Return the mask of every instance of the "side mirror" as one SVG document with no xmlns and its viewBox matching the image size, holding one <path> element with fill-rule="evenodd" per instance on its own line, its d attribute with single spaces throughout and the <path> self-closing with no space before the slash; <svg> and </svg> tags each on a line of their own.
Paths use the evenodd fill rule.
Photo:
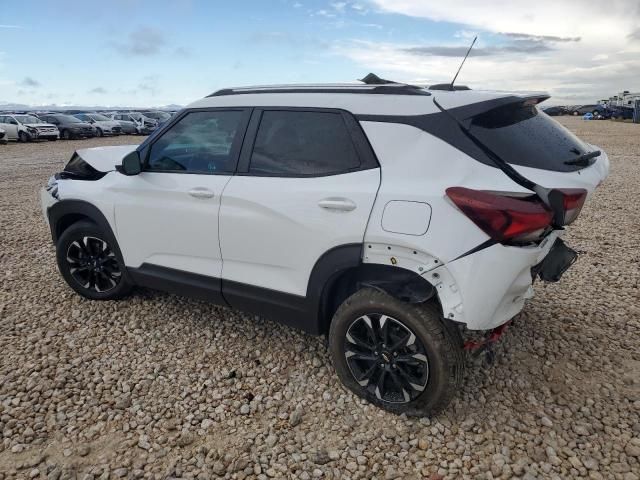
<svg viewBox="0 0 640 480">
<path fill-rule="evenodd" d="M 141 167 L 142 167 L 138 151 L 133 151 L 126 155 L 123 159 L 119 171 L 125 175 L 129 176 L 138 175 L 141 171 Z"/>
</svg>

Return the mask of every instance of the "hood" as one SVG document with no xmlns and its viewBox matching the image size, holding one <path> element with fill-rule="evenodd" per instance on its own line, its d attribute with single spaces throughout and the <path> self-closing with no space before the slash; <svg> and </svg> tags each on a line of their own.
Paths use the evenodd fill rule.
<svg viewBox="0 0 640 480">
<path fill-rule="evenodd" d="M 137 149 L 138 145 L 121 145 L 119 146 L 109 146 L 80 149 L 76 151 L 76 154 L 95 169 L 101 172 L 115 171 L 115 166 L 120 164 L 124 156 Z"/>
<path fill-rule="evenodd" d="M 42 122 L 43 123 L 28 124 L 24 124 L 28 129 L 28 127 L 37 128 L 48 127 L 53 128 L 57 128 L 56 125 L 48 123 Z"/>
</svg>

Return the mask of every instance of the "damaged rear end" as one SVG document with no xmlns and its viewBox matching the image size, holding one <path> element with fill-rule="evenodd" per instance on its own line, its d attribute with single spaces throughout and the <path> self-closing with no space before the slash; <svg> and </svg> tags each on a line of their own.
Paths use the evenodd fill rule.
<svg viewBox="0 0 640 480">
<path fill-rule="evenodd" d="M 464 300 L 464 310 L 468 328 L 484 330 L 502 325 L 520 311 L 526 299 L 533 295 L 532 284 L 536 278 L 556 283 L 577 259 L 577 253 L 563 242 L 562 237 L 566 228 L 577 219 L 587 199 L 609 173 L 609 159 L 599 148 L 582 141 L 563 126 L 539 110 L 537 104 L 546 99 L 545 94 L 506 98 L 448 110 L 440 102 L 439 107 L 458 124 L 458 134 L 466 139 L 462 144 L 468 154 L 478 161 L 496 168 L 496 174 L 511 179 L 510 188 L 501 187 L 490 181 L 473 181 L 474 186 L 460 185 L 447 188 L 445 194 L 448 201 L 480 229 L 488 239 L 471 252 L 467 252 L 444 266 L 459 281 Z"/>
</svg>

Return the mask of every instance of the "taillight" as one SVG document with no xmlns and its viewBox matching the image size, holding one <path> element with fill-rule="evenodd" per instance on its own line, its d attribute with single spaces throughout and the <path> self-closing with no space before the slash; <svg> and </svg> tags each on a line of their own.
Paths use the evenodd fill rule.
<svg viewBox="0 0 640 480">
<path fill-rule="evenodd" d="M 522 242 L 536 240 L 551 225 L 553 218 L 553 213 L 540 202 L 523 200 L 511 197 L 484 192 L 463 187 L 451 187 L 446 190 L 446 194 L 460 210 L 491 238 L 499 242 Z"/>
<path fill-rule="evenodd" d="M 587 197 L 587 191 L 583 189 L 557 189 L 562 195 L 562 209 L 564 213 L 562 220 L 558 223 L 561 225 L 567 225 L 573 222 L 578 216 L 584 204 Z"/>
</svg>

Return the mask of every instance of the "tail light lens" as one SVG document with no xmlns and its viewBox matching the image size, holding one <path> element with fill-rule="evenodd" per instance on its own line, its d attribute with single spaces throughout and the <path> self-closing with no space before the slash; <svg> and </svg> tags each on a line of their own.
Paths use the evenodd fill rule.
<svg viewBox="0 0 640 480">
<path fill-rule="evenodd" d="M 499 242 L 523 242 L 538 239 L 551 224 L 553 219 L 553 214 L 545 205 L 538 201 L 531 201 L 460 187 L 451 187 L 446 190 L 446 194 L 460 210 L 491 238 Z"/>
<path fill-rule="evenodd" d="M 577 218 L 584 204 L 587 197 L 587 191 L 583 189 L 558 189 L 556 190 L 562 194 L 562 202 L 564 215 L 562 220 L 561 225 L 569 225 Z"/>
</svg>

